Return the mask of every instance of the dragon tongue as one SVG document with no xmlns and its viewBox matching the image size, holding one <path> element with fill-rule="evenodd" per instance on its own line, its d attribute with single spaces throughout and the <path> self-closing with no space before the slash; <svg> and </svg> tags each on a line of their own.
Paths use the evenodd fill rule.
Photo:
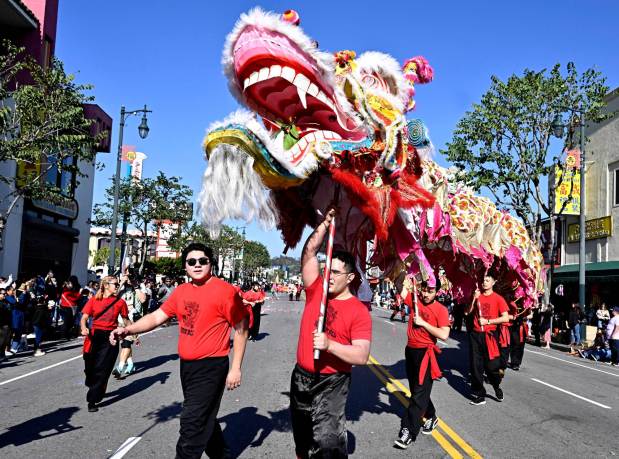
<svg viewBox="0 0 619 459">
<path fill-rule="evenodd" d="M 297 92 L 300 100 L 305 110 L 306 108 L 307 110 L 306 91 L 297 86 L 296 85 Z"/>
</svg>

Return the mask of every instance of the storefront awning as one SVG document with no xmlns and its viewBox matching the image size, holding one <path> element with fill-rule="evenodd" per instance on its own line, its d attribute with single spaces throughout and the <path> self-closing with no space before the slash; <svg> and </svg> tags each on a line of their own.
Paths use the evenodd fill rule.
<svg viewBox="0 0 619 459">
<path fill-rule="evenodd" d="M 585 266 L 586 280 L 605 281 L 619 281 L 619 261 L 608 261 L 610 262 L 586 263 Z M 577 282 L 579 277 L 579 264 L 562 265 L 554 270 L 553 281 L 573 281 Z"/>
</svg>

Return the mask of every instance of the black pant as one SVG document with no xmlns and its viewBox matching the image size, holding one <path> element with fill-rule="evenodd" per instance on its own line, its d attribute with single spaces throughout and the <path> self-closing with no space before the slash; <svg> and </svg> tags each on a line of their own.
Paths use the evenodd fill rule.
<svg viewBox="0 0 619 459">
<path fill-rule="evenodd" d="M 229 454 L 219 423 L 216 419 L 225 387 L 225 382 L 229 367 L 228 356 L 207 358 L 196 360 L 181 360 L 180 368 L 181 382 L 184 398 L 183 406 L 180 419 L 180 435 L 176 447 L 176 459 L 195 458 L 200 458 L 205 451 L 209 458 L 227 458 Z"/>
<path fill-rule="evenodd" d="M 459 332 L 463 329 L 462 328 L 464 316 L 463 306 L 458 304 L 454 306 L 452 315 L 453 315 L 454 320 L 452 325 L 452 329 Z"/>
<path fill-rule="evenodd" d="M 63 319 L 63 332 L 64 338 L 68 340 L 72 338 L 72 332 L 74 327 L 75 317 L 74 319 L 73 309 L 70 307 L 60 307 L 61 315 Z"/>
<path fill-rule="evenodd" d="M 85 383 L 88 388 L 87 397 L 87 402 L 90 404 L 99 403 L 103 398 L 106 391 L 109 378 L 114 367 L 119 350 L 118 345 L 110 345 L 109 338 L 110 331 L 98 330 L 94 330 L 91 334 L 90 339 L 92 343 L 90 352 L 83 355 L 85 366 L 85 372 L 86 378 Z"/>
<path fill-rule="evenodd" d="M 510 353 L 510 345 L 509 345 L 505 347 L 499 347 L 500 351 L 500 369 L 505 370 L 507 367 L 509 359 Z"/>
<path fill-rule="evenodd" d="M 619 365 L 619 339 L 609 339 L 608 341 L 610 350 L 611 352 L 611 363 L 616 364 L 614 365 Z"/>
<path fill-rule="evenodd" d="M 408 429 L 414 442 L 423 424 L 423 417 L 431 418 L 436 415 L 435 407 L 430 399 L 433 381 L 429 364 L 423 380 L 423 384 L 419 385 L 419 372 L 422 361 L 427 351 L 426 349 L 414 349 L 407 346 L 405 349 L 406 369 L 411 395 L 408 407 L 402 418 L 401 427 Z"/>
<path fill-rule="evenodd" d="M 500 356 L 491 360 L 488 355 L 485 333 L 472 331 L 469 334 L 469 355 L 471 379 L 471 391 L 474 396 L 485 397 L 486 393 L 483 382 L 484 370 L 491 385 L 495 388 L 500 387 L 501 377 L 499 372 L 500 366 Z M 494 336 L 498 343 L 498 332 L 494 331 Z"/>
<path fill-rule="evenodd" d="M 302 459 L 315 458 L 335 459 L 348 457 L 347 450 L 347 435 L 345 425 L 345 409 L 351 378 L 350 373 L 320 374 L 310 373 L 302 369 L 297 365 L 292 373 L 290 395 L 291 401 L 290 408 L 295 449 L 297 457 Z"/>
<path fill-rule="evenodd" d="M 525 345 L 526 337 L 523 332 L 523 338 L 521 342 L 520 335 L 520 330 L 523 325 L 516 323 L 510 327 L 510 361 L 512 368 L 516 367 L 520 367 L 523 358 Z"/>
<path fill-rule="evenodd" d="M 249 338 L 255 339 L 259 332 L 261 316 L 261 308 L 263 303 L 259 302 L 252 306 L 253 322 L 252 326 L 249 330 Z"/>
</svg>

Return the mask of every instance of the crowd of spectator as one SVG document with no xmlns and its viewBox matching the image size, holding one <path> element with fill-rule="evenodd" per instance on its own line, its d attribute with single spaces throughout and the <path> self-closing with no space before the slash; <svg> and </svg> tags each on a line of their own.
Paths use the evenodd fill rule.
<svg viewBox="0 0 619 459">
<path fill-rule="evenodd" d="M 99 288 L 99 281 L 90 281 L 83 287 L 75 275 L 63 281 L 59 281 L 51 270 L 45 275 L 39 275 L 23 281 L 16 281 L 11 277 L 0 277 L 0 364 L 13 356 L 29 356 L 42 357 L 47 353 L 42 345 L 44 341 L 51 346 L 63 341 L 70 341 L 80 336 L 79 326 L 83 309 L 89 299 L 93 297 Z M 132 320 L 136 320 L 148 312 L 154 310 L 168 298 L 176 286 L 185 280 L 163 277 L 158 284 L 155 277 L 142 277 L 135 275 L 122 275 L 118 292 L 127 303 Z"/>
</svg>

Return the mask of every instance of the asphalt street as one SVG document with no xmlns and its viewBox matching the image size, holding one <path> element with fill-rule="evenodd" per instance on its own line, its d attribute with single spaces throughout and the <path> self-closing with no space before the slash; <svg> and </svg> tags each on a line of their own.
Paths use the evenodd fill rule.
<svg viewBox="0 0 619 459">
<path fill-rule="evenodd" d="M 433 398 L 441 423 L 432 436 L 420 435 L 416 443 L 406 451 L 395 450 L 392 445 L 399 428 L 399 418 L 404 409 L 408 387 L 404 371 L 405 323 L 388 321 L 389 312 L 379 309 L 373 311 L 373 339 L 370 365 L 355 368 L 347 409 L 349 453 L 360 458 L 391 458 L 415 456 L 432 458 L 453 457 L 519 458 L 524 457 L 611 457 L 619 454 L 617 431 L 619 424 L 619 368 L 567 356 L 559 351 L 528 347 L 520 372 L 509 370 L 504 381 L 505 401 L 501 403 L 489 397 L 486 406 L 471 406 L 468 402 L 468 357 L 465 333 L 455 334 L 443 345 L 439 361 L 445 377 L 434 385 Z M 178 329 L 173 325 L 155 330 L 142 337 L 142 343 L 135 351 L 136 373 L 121 381 L 111 379 L 106 397 L 98 413 L 89 413 L 86 408 L 81 340 L 51 345 L 45 357 L 35 358 L 27 354 L 0 365 L 0 458 L 127 458 L 174 457 L 182 399 L 176 346 Z M 264 307 L 259 341 L 248 343 L 241 388 L 224 394 L 219 417 L 226 438 L 235 456 L 246 458 L 288 458 L 295 457 L 288 410 L 289 379 L 295 360 L 296 342 L 303 303 L 269 299 Z"/>
</svg>

